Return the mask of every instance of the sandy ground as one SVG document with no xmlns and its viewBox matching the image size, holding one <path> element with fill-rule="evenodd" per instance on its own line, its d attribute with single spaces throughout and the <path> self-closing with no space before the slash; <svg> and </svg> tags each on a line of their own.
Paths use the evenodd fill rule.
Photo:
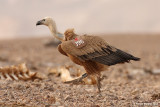
<svg viewBox="0 0 160 107">
<path fill-rule="evenodd" d="M 15 106 L 13 107 L 22 106 L 36 106 L 55 107 L 59 106 L 70 107 L 104 107 L 108 106 L 117 107 L 157 106 L 160 105 L 160 74 L 154 74 L 153 71 L 159 69 L 160 69 L 160 36 L 156 35 L 133 35 L 129 36 L 121 35 L 115 35 L 111 36 L 107 36 L 103 36 L 108 43 L 116 47 L 126 51 L 132 54 L 141 58 L 141 61 L 137 62 L 132 62 L 128 64 L 119 65 L 113 66 L 107 71 L 103 72 L 105 78 L 102 82 L 102 92 L 100 97 L 97 91 L 97 87 L 92 85 L 77 85 L 65 84 L 61 81 L 60 77 L 53 75 L 48 76 L 48 68 L 53 68 L 62 65 L 64 65 L 69 62 L 68 58 L 60 54 L 54 46 L 45 46 L 46 43 L 52 40 L 52 37 L 40 38 L 25 39 L 7 40 L 0 40 L 0 67 L 19 64 L 25 62 L 31 71 L 40 73 L 46 76 L 47 78 L 42 80 L 26 81 L 0 80 L 0 106 Z"/>
</svg>

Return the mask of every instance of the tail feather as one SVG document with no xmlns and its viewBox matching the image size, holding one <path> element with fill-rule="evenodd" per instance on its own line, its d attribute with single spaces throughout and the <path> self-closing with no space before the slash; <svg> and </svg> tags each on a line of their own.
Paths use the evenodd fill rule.
<svg viewBox="0 0 160 107">
<path fill-rule="evenodd" d="M 117 56 L 119 56 L 127 61 L 131 60 L 138 61 L 141 59 L 139 58 L 134 56 L 121 50 L 117 49 L 117 53 L 116 51 Z"/>
<path fill-rule="evenodd" d="M 133 55 L 132 60 L 139 61 L 140 61 L 140 58 L 136 57 L 134 57 Z"/>
</svg>

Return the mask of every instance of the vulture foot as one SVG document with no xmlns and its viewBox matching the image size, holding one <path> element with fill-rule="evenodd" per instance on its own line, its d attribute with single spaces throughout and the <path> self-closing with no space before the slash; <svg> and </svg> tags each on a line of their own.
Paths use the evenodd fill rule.
<svg viewBox="0 0 160 107">
<path fill-rule="evenodd" d="M 80 77 L 71 81 L 67 81 L 64 83 L 71 83 L 75 84 L 84 83 L 83 79 L 87 77 L 89 75 L 86 73 L 84 74 Z"/>
</svg>

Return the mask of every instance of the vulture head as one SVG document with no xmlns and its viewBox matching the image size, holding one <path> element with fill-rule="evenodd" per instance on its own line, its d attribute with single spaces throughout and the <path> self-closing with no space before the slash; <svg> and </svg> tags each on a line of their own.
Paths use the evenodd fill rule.
<svg viewBox="0 0 160 107">
<path fill-rule="evenodd" d="M 41 20 L 37 21 L 36 26 L 40 25 L 44 25 L 48 27 L 55 38 L 56 38 L 61 41 L 65 40 L 64 39 L 64 35 L 58 32 L 57 29 L 55 21 L 51 18 L 50 17 L 46 17 Z"/>
<path fill-rule="evenodd" d="M 53 19 L 49 17 L 46 17 L 41 20 L 37 21 L 36 26 L 39 25 L 43 25 L 50 26 L 51 24 L 55 24 L 54 20 Z"/>
</svg>

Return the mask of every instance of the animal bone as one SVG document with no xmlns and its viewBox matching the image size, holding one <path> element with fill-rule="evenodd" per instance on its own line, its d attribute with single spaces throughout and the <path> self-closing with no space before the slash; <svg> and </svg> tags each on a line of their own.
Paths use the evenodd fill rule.
<svg viewBox="0 0 160 107">
<path fill-rule="evenodd" d="M 62 82 L 71 81 L 77 78 L 82 74 L 84 73 L 79 69 L 73 66 L 74 65 L 70 65 L 68 66 L 62 66 L 50 69 L 49 70 L 49 74 L 55 74 L 57 77 L 59 74 Z M 96 84 L 97 81 L 96 80 L 94 76 L 89 76 L 89 78 L 86 78 L 83 80 L 85 84 L 92 85 L 92 84 Z M 76 76 L 78 77 L 72 77 L 70 74 L 69 68 L 70 69 L 71 68 L 75 70 L 76 70 L 77 74 Z"/>
<path fill-rule="evenodd" d="M 4 67 L 0 67 L 0 80 L 22 80 L 26 81 L 27 80 L 42 79 L 41 77 L 38 77 L 36 72 L 32 72 L 28 70 L 30 69 L 27 68 L 25 63 L 23 63 L 18 65 L 14 66 L 16 65 Z"/>
</svg>

